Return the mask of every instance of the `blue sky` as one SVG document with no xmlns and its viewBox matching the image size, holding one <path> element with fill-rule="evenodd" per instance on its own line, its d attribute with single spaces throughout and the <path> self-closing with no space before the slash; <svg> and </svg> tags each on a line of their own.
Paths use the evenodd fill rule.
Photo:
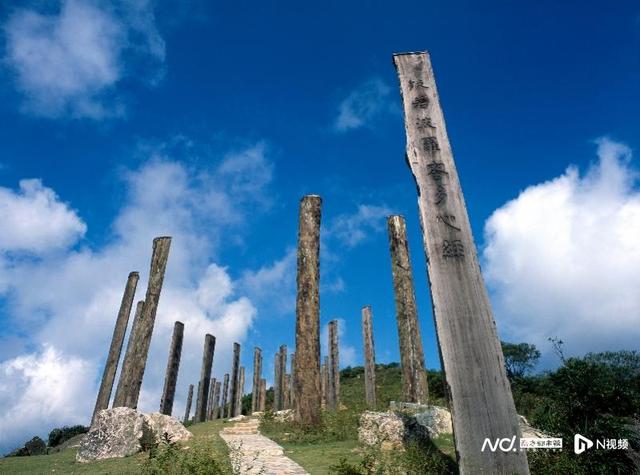
<svg viewBox="0 0 640 475">
<path fill-rule="evenodd" d="M 295 249 L 299 198 L 308 192 L 323 195 L 321 323 L 342 318 L 343 364 L 361 364 L 360 307 L 372 304 L 378 361 L 399 360 L 385 216 L 394 213 L 406 215 L 427 366 L 439 367 L 416 204 L 415 186 L 404 162 L 404 131 L 392 52 L 430 50 L 456 162 L 501 335 L 506 340 L 536 342 L 548 366 L 554 363 L 546 337 L 563 337 L 571 354 L 622 348 L 637 349 L 639 300 L 635 284 L 640 276 L 640 200 L 636 186 L 640 91 L 640 9 L 632 2 L 526 2 L 368 3 L 231 2 L 120 1 L 110 2 L 68 0 L 5 4 L 0 11 L 3 59 L 0 69 L 0 216 L 6 227 L 0 243 L 0 408 L 0 446 L 3 450 L 56 425 L 86 421 L 93 404 L 121 293 L 130 269 L 142 272 L 138 295 L 143 296 L 153 235 L 172 234 L 174 240 L 141 400 L 142 410 L 157 409 L 173 320 L 185 321 L 185 347 L 175 412 L 182 410 L 188 384 L 196 381 L 205 331 L 218 336 L 213 375 L 221 377 L 228 368 L 233 340 L 243 343 L 243 362 L 249 367 L 254 344 L 264 348 L 270 379 L 273 355 L 280 344 L 294 345 Z M 20 420 L 21 434 L 9 429 Z"/>
</svg>

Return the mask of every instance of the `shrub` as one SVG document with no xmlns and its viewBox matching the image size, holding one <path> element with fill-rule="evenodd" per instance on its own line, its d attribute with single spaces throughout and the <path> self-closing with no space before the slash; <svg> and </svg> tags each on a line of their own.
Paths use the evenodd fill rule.
<svg viewBox="0 0 640 475">
<path fill-rule="evenodd" d="M 80 425 L 70 426 L 64 426 L 60 428 L 55 428 L 49 433 L 48 440 L 48 447 L 56 447 L 66 441 L 77 435 L 86 433 L 90 428 L 85 426 Z"/>
<path fill-rule="evenodd" d="M 217 459 L 217 455 L 208 444 L 200 443 L 196 443 L 192 446 L 188 448 L 172 442 L 167 438 L 166 443 L 157 445 L 150 448 L 148 457 L 143 464 L 141 472 L 145 475 L 231 475 L 231 469 Z"/>
</svg>

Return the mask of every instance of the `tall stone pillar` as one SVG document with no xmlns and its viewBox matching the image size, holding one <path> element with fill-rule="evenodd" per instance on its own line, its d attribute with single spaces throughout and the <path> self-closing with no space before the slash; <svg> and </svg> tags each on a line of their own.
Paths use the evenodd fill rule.
<svg viewBox="0 0 640 475">
<path fill-rule="evenodd" d="M 287 345 L 280 345 L 279 352 L 280 356 L 278 361 L 280 366 L 279 373 L 279 379 L 278 383 L 280 399 L 279 402 L 279 407 L 283 410 L 288 408 L 287 403 L 287 390 L 288 390 L 286 382 L 287 360 Z"/>
<path fill-rule="evenodd" d="M 388 226 L 397 317 L 402 375 L 403 397 L 405 402 L 426 404 L 428 399 L 428 390 L 422 343 L 419 326 L 412 273 L 407 240 L 405 222 L 403 216 L 389 216 L 388 221 Z"/>
<path fill-rule="evenodd" d="M 214 393 L 212 407 L 212 419 L 216 419 L 220 417 L 219 411 L 220 405 L 220 401 L 221 385 L 220 381 L 216 381 L 214 385 Z"/>
<path fill-rule="evenodd" d="M 185 423 L 189 421 L 189 419 L 191 408 L 194 389 L 194 388 L 193 384 L 190 384 L 189 387 L 188 394 L 183 422 Z"/>
<path fill-rule="evenodd" d="M 212 411 L 214 395 L 215 386 L 216 382 L 216 378 L 211 378 L 210 382 L 208 400 L 207 399 L 206 420 L 208 421 L 212 420 Z"/>
<path fill-rule="evenodd" d="M 231 376 L 230 385 L 231 389 L 230 394 L 230 409 L 229 411 L 230 417 L 235 417 L 237 409 L 239 391 L 240 391 L 239 385 L 240 381 L 240 346 L 238 343 L 234 343 L 233 359 Z"/>
<path fill-rule="evenodd" d="M 166 371 L 162 396 L 160 406 L 160 413 L 171 416 L 174 400 L 182 349 L 184 326 L 183 322 L 175 321 Z"/>
<path fill-rule="evenodd" d="M 259 401 L 259 390 L 260 382 L 262 371 L 262 350 L 257 347 L 254 350 L 253 376 L 252 395 L 251 413 L 258 411 Z"/>
<path fill-rule="evenodd" d="M 155 322 L 156 314 L 164 277 L 171 241 L 171 237 L 156 237 L 153 242 L 153 251 L 149 275 L 149 280 L 143 308 L 140 317 L 139 334 L 132 333 L 130 338 L 134 338 L 133 345 L 133 357 L 127 368 L 123 363 L 123 370 L 128 370 L 120 377 L 125 386 L 124 399 L 119 405 L 136 409 L 147 360 L 148 353 Z"/>
<path fill-rule="evenodd" d="M 328 369 L 329 365 L 328 360 L 328 356 L 325 356 L 324 361 L 321 367 L 321 403 L 322 407 L 327 408 L 327 397 L 329 385 L 328 384 Z"/>
<path fill-rule="evenodd" d="M 118 314 L 102 378 L 92 418 L 92 422 L 99 411 L 108 408 L 114 381 L 128 323 L 139 277 L 138 272 L 131 272 L 128 277 Z"/>
<path fill-rule="evenodd" d="M 337 320 L 334 320 L 329 323 L 329 330 L 328 334 L 329 338 L 329 344 L 328 346 L 330 354 L 328 372 L 329 389 L 328 394 L 328 409 L 333 410 L 338 410 L 340 403 L 340 385 L 339 362 L 338 322 Z"/>
<path fill-rule="evenodd" d="M 281 378 L 280 375 L 282 367 L 281 364 L 281 354 L 279 350 L 275 355 L 274 362 L 274 374 L 273 393 L 274 397 L 273 402 L 273 410 L 276 411 L 282 410 L 281 401 L 282 400 L 281 391 L 282 389 L 280 385 Z"/>
<path fill-rule="evenodd" d="M 228 417 L 227 410 L 228 389 L 229 385 L 229 374 L 225 374 L 223 380 L 223 386 L 221 403 L 220 410 L 220 418 L 222 419 Z"/>
<path fill-rule="evenodd" d="M 266 408 L 266 379 L 261 379 L 260 382 L 259 399 L 258 410 L 262 412 L 264 412 Z"/>
<path fill-rule="evenodd" d="M 466 208 L 444 121 L 430 59 L 428 52 L 393 55 L 399 78 L 404 111 L 407 142 L 406 157 L 417 186 L 419 211 L 425 251 L 428 258 L 428 272 L 433 310 L 443 368 L 449 392 L 457 457 L 461 474 L 529 474 L 526 451 L 481 451 L 483 441 L 520 436 L 517 415 L 505 369 L 503 357 L 488 296 L 482 277 Z"/>
<path fill-rule="evenodd" d="M 216 340 L 214 336 L 210 334 L 206 334 L 204 344 L 199 389 L 195 417 L 197 422 L 206 422 L 206 412 L 212 367 Z"/>
<path fill-rule="evenodd" d="M 372 315 L 370 306 L 365 306 L 362 310 L 362 326 L 363 342 L 365 362 L 364 368 L 365 372 L 365 398 L 368 407 L 372 409 L 376 408 L 375 363 L 375 354 L 373 334 L 372 323 Z"/>
<path fill-rule="evenodd" d="M 319 284 L 320 280 L 319 266 L 321 199 L 318 195 L 307 195 L 302 198 L 300 205 L 297 258 L 296 336 L 296 379 L 294 383 L 296 404 L 295 418 L 302 426 L 313 427 L 319 425 L 321 418 L 320 369 L 320 332 Z"/>
<path fill-rule="evenodd" d="M 292 353 L 290 359 L 291 363 L 290 364 L 290 376 L 288 385 L 289 389 L 288 391 L 289 399 L 289 407 L 295 410 L 295 390 L 294 386 L 295 376 L 295 353 Z"/>
<path fill-rule="evenodd" d="M 234 417 L 241 415 L 242 411 L 242 398 L 244 394 L 245 378 L 245 367 L 241 365 L 239 372 L 239 378 L 238 389 L 236 395 L 236 399 Z"/>
<path fill-rule="evenodd" d="M 142 311 L 144 304 L 144 300 L 142 300 L 137 302 L 134 317 L 130 332 L 126 350 L 115 395 L 113 400 L 112 407 L 123 407 L 125 404 L 127 396 L 127 392 L 130 388 L 129 380 L 130 382 L 131 367 L 135 358 L 135 343 L 139 337 L 135 336 L 140 334 L 141 319 Z"/>
</svg>

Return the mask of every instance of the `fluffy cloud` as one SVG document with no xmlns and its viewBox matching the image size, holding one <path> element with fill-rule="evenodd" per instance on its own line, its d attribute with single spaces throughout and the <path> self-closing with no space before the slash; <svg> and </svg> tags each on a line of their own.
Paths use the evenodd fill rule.
<svg viewBox="0 0 640 475">
<path fill-rule="evenodd" d="M 547 338 L 556 336 L 564 340 L 569 353 L 580 354 L 585 352 L 620 349 L 637 349 L 639 338 L 640 295 L 637 288 L 640 276 L 640 194 L 636 188 L 637 172 L 631 165 L 632 152 L 626 145 L 602 138 L 597 143 L 598 161 L 582 175 L 576 167 L 569 167 L 563 175 L 549 181 L 527 188 L 516 198 L 495 211 L 485 224 L 484 270 L 493 296 L 498 324 L 503 338 L 513 341 L 533 342 L 543 349 L 548 348 Z"/>
<path fill-rule="evenodd" d="M 242 230 L 249 212 L 254 212 L 269 183 L 260 168 L 255 170 L 256 177 L 247 177 L 252 171 L 242 167 L 236 169 L 251 183 L 252 195 L 236 201 L 234 195 L 237 184 L 230 164 L 249 156 L 270 168 L 261 144 L 220 157 L 208 170 L 192 169 L 161 148 L 137 169 L 124 173 L 122 178 L 127 191 L 123 204 L 113 221 L 110 236 L 105 245 L 93 250 L 79 239 L 84 229 L 81 219 L 39 182 L 27 182 L 49 198 L 47 209 L 51 215 L 73 216 L 76 224 L 56 239 L 67 245 L 53 252 L 29 243 L 35 254 L 27 259 L 17 259 L 0 269 L 1 291 L 4 300 L 3 331 L 0 335 L 0 348 L 9 343 L 13 351 L 3 351 L 0 367 L 0 404 L 6 414 L 23 414 L 29 410 L 29 417 L 18 417 L 21 423 L 10 424 L 11 432 L 0 432 L 0 450 L 5 451 L 36 434 L 43 435 L 58 423 L 87 422 L 95 400 L 102 365 L 109 346 L 116 315 L 128 273 L 137 269 L 141 275 L 136 298 L 144 298 L 153 236 L 171 235 L 173 240 L 140 399 L 140 410 L 153 411 L 158 409 L 173 324 L 177 319 L 185 324 L 184 344 L 174 414 L 183 412 L 188 384 L 198 381 L 205 332 L 218 336 L 214 361 L 214 374 L 220 375 L 230 367 L 232 343 L 244 340 L 257 315 L 255 303 L 241 293 L 240 283 L 233 280 L 226 268 L 216 262 L 219 244 L 217 237 L 224 230 L 235 232 Z M 57 386 L 54 392 L 39 389 L 38 375 L 49 370 L 49 379 L 44 383 Z M 41 235 L 28 238 L 37 243 L 53 232 L 45 226 L 35 229 Z M 43 205 L 37 199 L 30 205 L 37 210 Z M 0 250 L 0 257 L 7 259 L 6 250 Z"/>
<path fill-rule="evenodd" d="M 347 97 L 343 99 L 339 106 L 338 114 L 333 125 L 334 130 L 341 133 L 371 125 L 378 117 L 386 112 L 394 110 L 393 104 L 389 97 L 391 91 L 390 87 L 378 78 L 374 78 L 365 82 L 352 91 Z"/>
<path fill-rule="evenodd" d="M 378 205 L 360 204 L 354 213 L 340 215 L 330 224 L 328 232 L 331 237 L 335 237 L 344 245 L 349 248 L 354 247 L 362 242 L 372 233 L 382 231 L 385 226 L 385 218 L 392 213 L 391 209 L 385 205 Z"/>
<path fill-rule="evenodd" d="M 0 235 L 0 251 L 22 251 L 36 253 L 41 253 L 53 249 L 64 248 L 74 243 L 86 233 L 86 225 L 68 205 L 60 201 L 54 191 L 43 186 L 41 181 L 36 179 L 20 180 L 18 192 L 0 186 L 0 220 L 3 224 L 3 231 Z"/>
<path fill-rule="evenodd" d="M 156 27 L 152 7 L 148 0 L 110 2 L 69 0 L 61 0 L 54 11 L 43 12 L 31 9 L 17 9 L 9 18 L 4 28 L 6 40 L 5 61 L 14 73 L 17 88 L 24 94 L 24 110 L 39 116 L 99 119 L 123 114 L 126 108 L 114 89 L 117 84 L 126 75 L 147 78 L 152 84 L 161 77 L 165 53 L 163 41 Z"/>
</svg>

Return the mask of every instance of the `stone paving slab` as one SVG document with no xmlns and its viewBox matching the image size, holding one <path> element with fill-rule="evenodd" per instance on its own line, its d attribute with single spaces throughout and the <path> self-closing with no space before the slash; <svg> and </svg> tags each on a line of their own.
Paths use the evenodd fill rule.
<svg viewBox="0 0 640 475">
<path fill-rule="evenodd" d="M 284 449 L 272 440 L 260 434 L 257 429 L 258 421 L 254 420 L 238 423 L 233 427 L 224 429 L 220 434 L 229 447 L 233 467 L 236 474 L 249 475 L 308 475 L 310 474 L 294 461 L 284 455 Z"/>
</svg>

